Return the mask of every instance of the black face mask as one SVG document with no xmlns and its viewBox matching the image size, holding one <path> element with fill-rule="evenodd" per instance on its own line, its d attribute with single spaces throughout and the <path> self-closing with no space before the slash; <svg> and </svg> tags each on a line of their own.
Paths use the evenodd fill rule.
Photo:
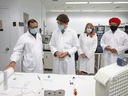
<svg viewBox="0 0 128 96">
<path fill-rule="evenodd" d="M 110 28 L 113 32 L 117 30 L 118 26 L 110 26 Z"/>
</svg>

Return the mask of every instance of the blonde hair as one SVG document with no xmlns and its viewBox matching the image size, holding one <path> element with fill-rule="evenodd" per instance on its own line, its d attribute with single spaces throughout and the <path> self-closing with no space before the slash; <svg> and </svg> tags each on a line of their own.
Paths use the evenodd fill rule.
<svg viewBox="0 0 128 96">
<path fill-rule="evenodd" d="M 88 34 L 87 35 L 90 35 L 90 37 L 93 37 L 95 35 L 94 28 L 93 24 L 91 23 L 87 23 L 87 24 L 85 28 L 85 32 L 83 32 Z M 87 26 L 91 26 L 90 27 L 92 30 L 93 31 L 89 34 L 87 32 L 86 29 L 87 31 Z"/>
</svg>

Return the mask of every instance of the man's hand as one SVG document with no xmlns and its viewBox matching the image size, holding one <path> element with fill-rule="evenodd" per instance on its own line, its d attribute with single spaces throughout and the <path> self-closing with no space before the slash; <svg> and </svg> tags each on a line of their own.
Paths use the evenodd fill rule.
<svg viewBox="0 0 128 96">
<path fill-rule="evenodd" d="M 109 51 L 111 50 L 110 47 L 110 46 L 106 46 L 105 48 L 108 52 Z"/>
<path fill-rule="evenodd" d="M 15 66 L 15 62 L 13 61 L 3 70 L 9 69 L 7 68 L 13 67 L 14 70 Z"/>
<path fill-rule="evenodd" d="M 61 58 L 63 58 L 68 55 L 68 52 L 64 52 L 66 53 L 62 53 L 60 57 Z"/>
<path fill-rule="evenodd" d="M 112 53 L 116 53 L 118 51 L 114 48 L 110 50 Z"/>
<path fill-rule="evenodd" d="M 63 54 L 60 52 L 56 52 L 57 57 L 61 58 L 59 57 Z"/>
<path fill-rule="evenodd" d="M 86 58 L 87 57 L 84 53 L 80 54 L 82 55 L 82 57 Z"/>
</svg>

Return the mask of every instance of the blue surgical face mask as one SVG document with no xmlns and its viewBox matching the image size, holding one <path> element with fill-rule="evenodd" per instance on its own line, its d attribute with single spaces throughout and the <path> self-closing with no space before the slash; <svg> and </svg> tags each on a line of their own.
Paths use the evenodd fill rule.
<svg viewBox="0 0 128 96">
<path fill-rule="evenodd" d="M 89 33 L 93 32 L 92 31 L 92 29 L 88 29 L 88 27 L 86 31 Z"/>
<path fill-rule="evenodd" d="M 60 25 L 58 24 L 59 29 L 62 31 L 64 29 L 64 25 Z"/>
<path fill-rule="evenodd" d="M 33 28 L 35 29 L 30 29 L 30 33 L 32 34 L 36 34 L 37 32 L 37 28 Z"/>
</svg>

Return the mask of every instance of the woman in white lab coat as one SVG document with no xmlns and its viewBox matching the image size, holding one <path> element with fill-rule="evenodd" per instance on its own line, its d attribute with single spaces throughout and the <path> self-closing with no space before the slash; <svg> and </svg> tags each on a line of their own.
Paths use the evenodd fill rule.
<svg viewBox="0 0 128 96">
<path fill-rule="evenodd" d="M 81 74 L 81 71 L 85 72 L 89 74 L 95 73 L 94 72 L 94 60 L 95 62 L 94 54 L 96 50 L 97 46 L 97 37 L 94 31 L 94 28 L 92 24 L 90 23 L 89 23 L 86 25 L 85 32 L 81 34 L 79 38 L 80 46 L 79 50 L 78 51 L 79 57 L 78 61 L 79 67 L 79 74 Z"/>
</svg>

